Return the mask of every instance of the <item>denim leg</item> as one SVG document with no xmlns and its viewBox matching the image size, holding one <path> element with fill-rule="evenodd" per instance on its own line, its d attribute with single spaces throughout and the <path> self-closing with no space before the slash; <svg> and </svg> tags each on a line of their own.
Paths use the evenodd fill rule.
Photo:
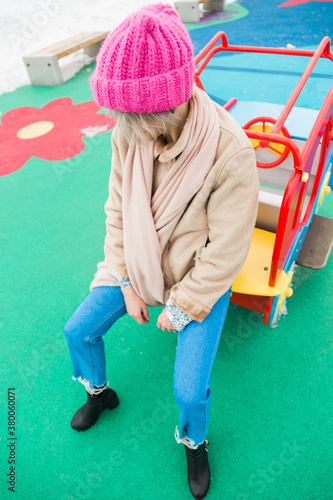
<svg viewBox="0 0 333 500">
<path fill-rule="evenodd" d="M 89 392 L 93 393 L 97 393 L 96 388 L 101 387 L 106 384 L 105 356 L 104 343 L 102 336 L 108 331 L 115 321 L 126 313 L 126 307 L 122 292 L 120 287 L 102 286 L 93 289 L 69 319 L 64 328 L 64 333 L 69 349 L 72 364 L 73 374 L 73 379 L 77 379 L 84 384 Z"/>
<path fill-rule="evenodd" d="M 195 447 L 204 442 L 206 436 L 210 414 L 210 402 L 211 394 L 210 387 L 212 371 L 230 299 L 230 289 L 215 304 L 209 314 L 202 323 L 192 321 L 183 331 L 179 332 L 175 364 L 174 379 L 174 392 L 180 415 L 179 432 L 177 427 L 175 437 L 178 442 L 182 442 L 191 447 Z"/>
</svg>

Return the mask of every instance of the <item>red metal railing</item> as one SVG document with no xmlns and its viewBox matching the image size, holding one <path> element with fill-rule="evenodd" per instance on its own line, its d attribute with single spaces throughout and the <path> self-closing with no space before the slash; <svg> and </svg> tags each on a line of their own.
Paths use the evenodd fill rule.
<svg viewBox="0 0 333 500">
<path fill-rule="evenodd" d="M 229 45 L 225 32 L 218 32 L 212 39 L 199 53 L 195 58 L 195 64 L 198 65 L 201 60 L 204 59 L 203 61 L 195 73 L 199 76 L 208 63 L 211 58 L 218 52 L 224 51 L 239 52 L 264 53 L 286 55 L 293 55 L 309 57 L 313 57 L 316 53 L 321 45 L 324 45 L 321 57 L 329 59 L 333 62 L 333 55 L 330 51 L 330 37 L 324 37 L 320 45 L 315 51 L 311 50 L 293 49 L 280 48 L 247 46 L 235 45 Z M 214 47 L 219 40 L 221 40 L 221 45 Z M 213 51 L 209 52 L 213 47 Z"/>
<path fill-rule="evenodd" d="M 333 101 L 333 88 L 328 92 L 323 105 L 301 153 L 302 165 L 302 170 L 310 175 L 314 166 L 313 162 L 315 153 L 321 137 L 322 139 L 320 157 L 307 208 L 301 221 L 301 216 L 306 193 L 306 189 L 307 183 L 301 182 L 301 173 L 296 174 L 297 167 L 294 162 L 295 169 L 290 178 L 285 191 L 280 211 L 273 254 L 269 285 L 274 286 L 278 277 L 279 270 L 283 268 L 291 247 L 301 227 L 308 223 L 315 202 L 322 177 L 325 164 L 325 158 L 329 140 L 329 135 L 332 125 Z M 312 158 L 309 157 L 312 151 Z"/>
<path fill-rule="evenodd" d="M 327 58 L 333 62 L 333 55 L 330 51 L 330 38 L 326 36 L 322 40 L 318 47 L 315 51 L 311 50 L 289 49 L 282 48 L 243 46 L 229 45 L 225 32 L 218 32 L 196 57 L 195 62 L 196 66 L 203 59 L 195 74 L 195 81 L 203 88 L 199 76 L 208 63 L 215 54 L 222 51 L 258 53 L 304 56 L 311 57 L 309 64 L 305 70 L 277 120 L 272 129 L 272 133 L 279 133 L 286 120 L 305 85 L 315 66 L 320 58 Z M 219 46 L 214 47 L 219 40 L 223 43 Z"/>
</svg>

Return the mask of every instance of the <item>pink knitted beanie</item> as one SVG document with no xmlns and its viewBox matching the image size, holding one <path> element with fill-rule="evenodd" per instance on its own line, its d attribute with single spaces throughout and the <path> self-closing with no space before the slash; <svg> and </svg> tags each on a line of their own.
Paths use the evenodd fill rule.
<svg viewBox="0 0 333 500">
<path fill-rule="evenodd" d="M 189 36 L 178 15 L 171 5 L 165 5 L 160 3 L 145 7 L 130 16 L 111 33 L 106 37 L 96 58 L 96 67 L 90 81 L 95 101 L 101 106 L 110 109 L 140 113 L 158 112 L 172 109 L 187 101 L 191 96 L 193 85 L 195 69 L 193 54 L 193 47 Z"/>
</svg>

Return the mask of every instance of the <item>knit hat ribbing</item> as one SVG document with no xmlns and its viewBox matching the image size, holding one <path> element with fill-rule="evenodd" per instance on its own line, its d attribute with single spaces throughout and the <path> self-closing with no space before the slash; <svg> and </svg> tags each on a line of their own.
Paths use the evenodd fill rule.
<svg viewBox="0 0 333 500">
<path fill-rule="evenodd" d="M 143 8 L 131 15 L 111 33 L 105 39 L 96 58 L 96 68 L 90 81 L 95 101 L 104 108 L 141 113 L 158 112 L 172 109 L 187 101 L 191 96 L 193 85 L 195 69 L 193 54 L 193 47 L 189 36 L 178 15 L 171 5 L 155 4 Z"/>
</svg>

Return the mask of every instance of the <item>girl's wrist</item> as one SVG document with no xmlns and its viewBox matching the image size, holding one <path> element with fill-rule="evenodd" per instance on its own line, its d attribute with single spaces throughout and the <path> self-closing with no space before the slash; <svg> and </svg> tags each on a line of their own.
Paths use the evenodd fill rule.
<svg viewBox="0 0 333 500">
<path fill-rule="evenodd" d="M 124 296 L 129 296 L 135 294 L 135 292 L 133 288 L 134 287 L 121 287 L 121 290 Z"/>
</svg>

